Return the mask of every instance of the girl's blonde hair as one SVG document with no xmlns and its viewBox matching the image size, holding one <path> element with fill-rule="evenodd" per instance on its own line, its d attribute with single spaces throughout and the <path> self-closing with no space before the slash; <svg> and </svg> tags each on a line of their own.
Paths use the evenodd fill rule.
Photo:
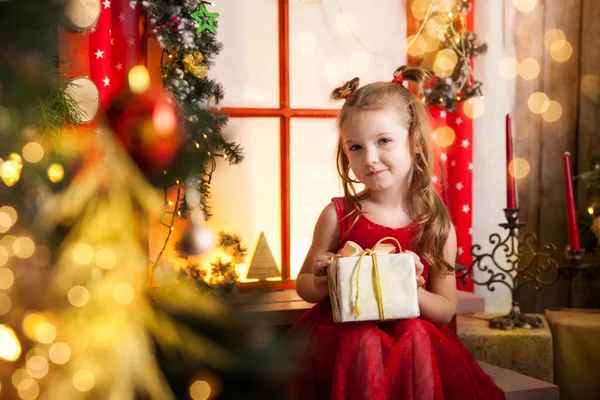
<svg viewBox="0 0 600 400">
<path fill-rule="evenodd" d="M 427 72 L 421 69 L 404 66 L 395 71 L 393 82 L 376 82 L 358 88 L 358 77 L 331 92 L 333 98 L 346 98 L 338 118 L 339 137 L 337 147 L 337 169 L 343 185 L 346 209 L 351 211 L 347 217 L 355 217 L 352 228 L 362 212 L 360 201 L 369 197 L 369 189 L 358 193 L 353 185 L 359 181 L 350 177 L 350 163 L 343 142 L 341 133 L 345 125 L 360 111 L 379 109 L 392 106 L 396 108 L 408 122 L 410 155 L 413 163 L 412 175 L 408 195 L 410 200 L 408 213 L 416 221 L 418 228 L 412 240 L 413 247 L 429 265 L 439 271 L 449 273 L 454 271 L 453 266 L 446 261 L 444 255 L 444 247 L 451 229 L 451 221 L 447 210 L 432 184 L 433 150 L 430 138 L 429 120 L 427 110 L 419 98 L 401 84 L 404 80 L 415 82 L 420 92 L 428 76 Z"/>
</svg>

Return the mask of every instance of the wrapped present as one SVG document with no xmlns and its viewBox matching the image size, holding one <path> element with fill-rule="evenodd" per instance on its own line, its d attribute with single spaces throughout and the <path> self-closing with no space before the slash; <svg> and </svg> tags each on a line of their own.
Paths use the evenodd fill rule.
<svg viewBox="0 0 600 400">
<path fill-rule="evenodd" d="M 330 300 L 332 305 L 333 317 L 336 322 L 366 321 L 371 320 L 379 321 L 411 318 L 419 316 L 415 261 L 412 255 L 403 253 L 395 254 L 395 246 L 381 242 L 388 239 L 395 241 L 400 246 L 396 239 L 388 237 L 381 240 L 371 249 L 363 249 L 354 242 L 348 241 L 336 258 L 332 262 L 328 269 Z"/>
</svg>

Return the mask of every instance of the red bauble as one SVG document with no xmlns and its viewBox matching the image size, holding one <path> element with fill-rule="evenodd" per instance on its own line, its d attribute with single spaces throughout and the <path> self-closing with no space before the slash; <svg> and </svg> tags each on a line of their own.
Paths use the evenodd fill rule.
<svg viewBox="0 0 600 400">
<path fill-rule="evenodd" d="M 149 92 L 138 94 L 126 92 L 116 98 L 111 104 L 106 113 L 108 122 L 128 152 L 141 169 L 147 173 L 156 173 L 168 168 L 174 159 L 182 143 L 184 137 L 182 125 L 178 120 L 177 113 L 172 101 L 167 95 L 159 95 Z"/>
</svg>

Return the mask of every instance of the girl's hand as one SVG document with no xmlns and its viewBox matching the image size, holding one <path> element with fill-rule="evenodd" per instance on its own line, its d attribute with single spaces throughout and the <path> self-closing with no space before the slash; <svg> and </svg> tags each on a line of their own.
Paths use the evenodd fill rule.
<svg viewBox="0 0 600 400">
<path fill-rule="evenodd" d="M 410 254 L 414 257 L 416 270 L 417 283 L 417 287 L 421 287 L 425 284 L 425 280 L 422 276 L 422 274 L 424 270 L 424 266 L 422 262 L 421 263 L 420 258 L 416 253 L 407 250 L 403 252 L 406 253 Z"/>
<path fill-rule="evenodd" d="M 328 285 L 328 278 L 327 269 L 333 260 L 335 255 L 329 252 L 324 255 L 318 256 L 312 268 L 314 279 L 314 284 L 320 293 L 324 294 L 328 294 L 329 290 Z"/>
</svg>

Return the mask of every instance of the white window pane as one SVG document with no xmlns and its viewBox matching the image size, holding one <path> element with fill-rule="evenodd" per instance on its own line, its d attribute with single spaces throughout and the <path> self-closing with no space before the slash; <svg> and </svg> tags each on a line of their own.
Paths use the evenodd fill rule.
<svg viewBox="0 0 600 400">
<path fill-rule="evenodd" d="M 337 142 L 337 134 L 335 126 L 335 119 L 302 119 L 291 119 L 290 153 L 291 181 L 290 193 L 291 199 L 291 233 L 290 237 L 291 251 L 291 277 L 295 280 L 311 243 L 314 226 L 320 213 L 333 197 L 342 196 L 343 192 L 337 174 L 335 159 L 335 150 Z"/>
<path fill-rule="evenodd" d="M 220 158 L 211 185 L 211 200 L 213 216 L 207 224 L 216 232 L 221 230 L 239 234 L 248 250 L 246 262 L 235 267 L 244 279 L 261 231 L 265 233 L 266 238 L 278 267 L 281 271 L 281 217 L 279 171 L 280 166 L 279 145 L 279 119 L 271 118 L 231 118 L 227 126 L 225 136 L 242 145 L 245 157 L 241 164 L 231 166 Z M 207 258 L 214 260 L 215 254 L 209 254 Z"/>
<path fill-rule="evenodd" d="M 306 1 L 300 0 L 290 0 L 290 69 L 291 105 L 295 108 L 336 108 L 340 105 L 330 100 L 330 92 L 336 87 L 356 76 L 360 78 L 362 83 L 390 80 L 395 69 L 406 62 L 406 2 L 395 0 L 379 0 L 375 1 L 357 0 Z"/>
<path fill-rule="evenodd" d="M 222 42 L 223 48 L 215 61 L 215 65 L 209 70 L 209 76 L 222 83 L 226 92 L 222 106 L 227 107 L 279 107 L 278 38 L 278 0 L 222 0 L 217 2 L 215 7 L 208 6 L 210 12 L 219 12 L 217 32 L 217 39 Z"/>
</svg>

